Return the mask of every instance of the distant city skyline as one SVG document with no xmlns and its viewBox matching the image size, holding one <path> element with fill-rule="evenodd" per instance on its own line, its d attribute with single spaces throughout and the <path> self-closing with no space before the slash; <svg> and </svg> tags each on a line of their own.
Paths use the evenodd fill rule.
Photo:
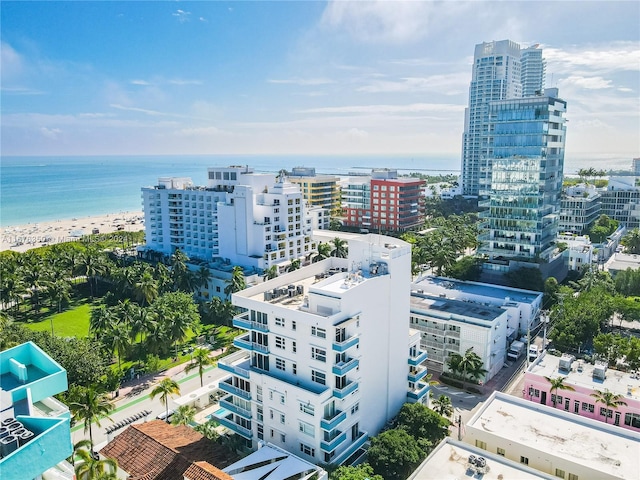
<svg viewBox="0 0 640 480">
<path fill-rule="evenodd" d="M 211 2 L 1 2 L 1 138 L 3 155 L 228 154 L 403 154 L 436 153 L 460 155 L 474 46 L 483 41 L 511 39 L 524 47 L 540 43 L 547 61 L 546 87 L 558 87 L 568 106 L 567 155 L 599 158 L 640 156 L 640 3 L 634 2 Z"/>
</svg>

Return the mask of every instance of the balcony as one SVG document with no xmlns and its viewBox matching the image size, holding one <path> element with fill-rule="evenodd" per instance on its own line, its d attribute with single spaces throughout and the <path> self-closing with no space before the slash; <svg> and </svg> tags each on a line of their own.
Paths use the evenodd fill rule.
<svg viewBox="0 0 640 480">
<path fill-rule="evenodd" d="M 234 327 L 242 328 L 248 330 L 257 330 L 263 332 L 269 332 L 268 325 L 263 323 L 253 322 L 249 319 L 249 312 L 243 312 L 233 318 L 232 323 Z"/>
<path fill-rule="evenodd" d="M 359 336 L 355 335 L 343 341 L 339 342 L 334 342 L 332 346 L 333 351 L 339 352 L 343 352 L 356 345 L 359 343 Z"/>
<path fill-rule="evenodd" d="M 251 399 L 251 393 L 247 391 L 238 388 L 232 385 L 225 381 L 221 381 L 223 382 L 219 382 L 219 389 L 236 396 L 249 400 Z"/>
<path fill-rule="evenodd" d="M 426 360 L 428 356 L 427 352 L 423 351 L 420 351 L 417 356 L 413 356 L 408 358 L 408 362 L 410 366 L 415 366 L 419 365 Z"/>
<path fill-rule="evenodd" d="M 419 401 L 429 392 L 430 388 L 429 383 L 418 382 L 414 387 L 414 388 L 409 390 L 407 396 L 410 401 Z"/>
<path fill-rule="evenodd" d="M 346 361 L 343 361 L 336 364 L 332 367 L 332 372 L 336 375 L 341 376 L 345 374 L 355 368 L 359 366 L 359 360 L 354 358 L 350 358 Z"/>
<path fill-rule="evenodd" d="M 248 353 L 244 351 L 236 352 L 223 358 L 218 361 L 218 368 L 246 379 L 250 379 L 250 357 Z"/>
<path fill-rule="evenodd" d="M 234 404 L 232 401 L 232 397 L 225 397 L 225 399 L 220 400 L 219 405 L 224 408 L 240 416 L 250 420 L 252 418 L 252 414 L 250 410 L 247 410 Z"/>
<path fill-rule="evenodd" d="M 232 420 L 232 413 L 224 408 L 222 408 L 214 412 L 213 416 L 218 420 L 220 424 L 245 438 L 250 439 L 252 438 L 252 431 L 249 429 L 241 426 L 236 423 Z M 228 417 L 231 415 L 231 418 Z"/>
<path fill-rule="evenodd" d="M 410 369 L 408 376 L 409 381 L 414 383 L 418 382 L 424 378 L 427 374 L 428 373 L 427 368 L 423 366 L 418 366 L 420 367 Z"/>
<path fill-rule="evenodd" d="M 328 442 L 322 441 L 320 445 L 323 451 L 330 452 L 336 449 L 341 443 L 345 441 L 347 437 L 346 432 L 341 432 L 332 440 Z"/>
<path fill-rule="evenodd" d="M 322 429 L 327 430 L 332 430 L 344 421 L 347 417 L 346 412 L 341 411 L 337 410 L 333 417 L 321 419 L 320 425 Z"/>
<path fill-rule="evenodd" d="M 368 433 L 365 431 L 360 431 L 359 435 L 356 439 L 352 440 L 350 445 L 341 453 L 332 460 L 332 465 L 339 465 L 342 463 L 352 455 L 360 448 L 365 444 L 368 439 Z"/>
<path fill-rule="evenodd" d="M 351 381 L 344 387 L 340 389 L 334 388 L 333 392 L 333 396 L 340 399 L 344 399 L 358 388 L 358 381 Z"/>
</svg>

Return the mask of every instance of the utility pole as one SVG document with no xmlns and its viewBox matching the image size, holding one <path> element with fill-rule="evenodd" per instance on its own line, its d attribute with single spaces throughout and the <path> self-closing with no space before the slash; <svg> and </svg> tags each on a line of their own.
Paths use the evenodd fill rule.
<svg viewBox="0 0 640 480">
<path fill-rule="evenodd" d="M 461 427 L 462 422 L 461 415 L 458 415 L 457 424 L 458 422 L 458 441 L 460 441 L 462 440 Z"/>
</svg>

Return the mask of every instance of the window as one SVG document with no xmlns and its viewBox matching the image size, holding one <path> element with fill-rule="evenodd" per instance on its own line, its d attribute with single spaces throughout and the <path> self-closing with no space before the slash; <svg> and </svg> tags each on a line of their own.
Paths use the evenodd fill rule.
<svg viewBox="0 0 640 480">
<path fill-rule="evenodd" d="M 262 422 L 264 417 L 263 416 L 263 407 L 261 406 L 257 406 L 257 420 L 261 422 Z"/>
<path fill-rule="evenodd" d="M 613 411 L 604 407 L 601 407 L 600 410 L 600 415 L 603 416 L 610 418 L 613 416 Z"/>
<path fill-rule="evenodd" d="M 292 341 L 292 349 L 293 353 L 296 353 L 297 351 L 297 346 L 296 341 Z"/>
<path fill-rule="evenodd" d="M 304 404 L 306 403 L 300 403 L 299 406 L 300 411 L 304 413 L 309 415 L 314 416 L 314 406 L 310 403 Z"/>
<path fill-rule="evenodd" d="M 275 363 L 276 369 L 284 371 L 286 369 L 286 365 L 285 360 L 280 358 L 276 358 Z"/>
<path fill-rule="evenodd" d="M 313 326 L 311 328 L 311 334 L 320 338 L 326 338 L 326 331 L 325 329 Z"/>
<path fill-rule="evenodd" d="M 319 348 L 315 347 L 311 347 L 311 358 L 322 362 L 326 362 L 326 350 L 324 349 Z"/>
<path fill-rule="evenodd" d="M 505 450 L 502 448 L 498 447 L 497 450 L 497 454 L 504 457 L 505 455 Z"/>
<path fill-rule="evenodd" d="M 314 426 L 305 422 L 299 421 L 299 431 L 311 437 L 315 437 L 315 431 Z"/>
<path fill-rule="evenodd" d="M 561 478 L 565 479 L 565 471 L 558 468 L 556 468 L 555 471 L 555 476 Z"/>
<path fill-rule="evenodd" d="M 351 408 L 351 413 L 352 415 L 359 411 L 359 403 L 355 403 Z"/>
<path fill-rule="evenodd" d="M 590 404 L 586 402 L 582 402 L 582 406 L 581 407 L 583 411 L 587 411 L 587 410 L 591 413 L 593 413 L 595 408 L 594 404 Z"/>
<path fill-rule="evenodd" d="M 314 370 L 312 370 L 312 381 L 313 381 L 322 385 L 326 385 L 326 376 L 324 373 Z"/>
<path fill-rule="evenodd" d="M 280 437 L 282 443 L 286 443 L 286 436 L 283 432 L 282 434 L 281 432 Z"/>
<path fill-rule="evenodd" d="M 568 480 L 578 480 L 578 475 L 569 473 L 568 476 Z"/>
<path fill-rule="evenodd" d="M 259 424 L 257 426 L 257 434 L 259 439 L 264 439 L 264 429 L 263 425 Z"/>
<path fill-rule="evenodd" d="M 294 363 L 292 365 L 292 371 L 293 375 L 297 375 L 297 365 L 298 364 Z"/>
<path fill-rule="evenodd" d="M 277 326 L 284 327 L 285 323 L 284 319 L 282 318 L 276 317 L 275 320 L 275 325 Z"/>
<path fill-rule="evenodd" d="M 281 413 L 280 414 L 280 422 L 281 424 L 285 424 L 285 414 Z"/>
<path fill-rule="evenodd" d="M 280 395 L 280 403 L 284 405 L 285 403 L 285 395 L 281 394 Z"/>
<path fill-rule="evenodd" d="M 624 424 L 635 428 L 640 428 L 640 414 L 634 413 L 626 413 L 625 415 Z"/>
<path fill-rule="evenodd" d="M 529 461 L 528 457 L 520 456 L 520 463 L 527 465 L 528 465 Z"/>
<path fill-rule="evenodd" d="M 315 456 L 315 449 L 309 446 L 302 443 L 300 443 L 300 451 L 304 454 L 310 456 Z"/>
<path fill-rule="evenodd" d="M 292 321 L 292 330 L 294 330 L 295 331 L 297 327 L 296 321 Z"/>
<path fill-rule="evenodd" d="M 284 337 L 275 336 L 275 347 L 281 349 L 285 349 L 286 344 L 285 339 Z"/>
<path fill-rule="evenodd" d="M 486 450 L 486 442 L 480 441 L 481 440 L 476 440 L 475 442 L 475 446 L 484 450 Z"/>
</svg>

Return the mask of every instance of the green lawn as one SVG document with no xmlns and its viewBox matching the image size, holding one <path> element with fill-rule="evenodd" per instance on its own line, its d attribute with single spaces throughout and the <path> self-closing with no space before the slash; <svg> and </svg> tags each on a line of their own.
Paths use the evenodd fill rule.
<svg viewBox="0 0 640 480">
<path fill-rule="evenodd" d="M 62 312 L 46 316 L 40 322 L 29 323 L 23 324 L 28 328 L 34 331 L 51 331 L 51 319 L 53 322 L 53 328 L 56 336 L 64 337 L 68 337 L 72 336 L 82 338 L 88 336 L 91 311 L 92 306 L 91 303 L 85 303 Z"/>
</svg>

